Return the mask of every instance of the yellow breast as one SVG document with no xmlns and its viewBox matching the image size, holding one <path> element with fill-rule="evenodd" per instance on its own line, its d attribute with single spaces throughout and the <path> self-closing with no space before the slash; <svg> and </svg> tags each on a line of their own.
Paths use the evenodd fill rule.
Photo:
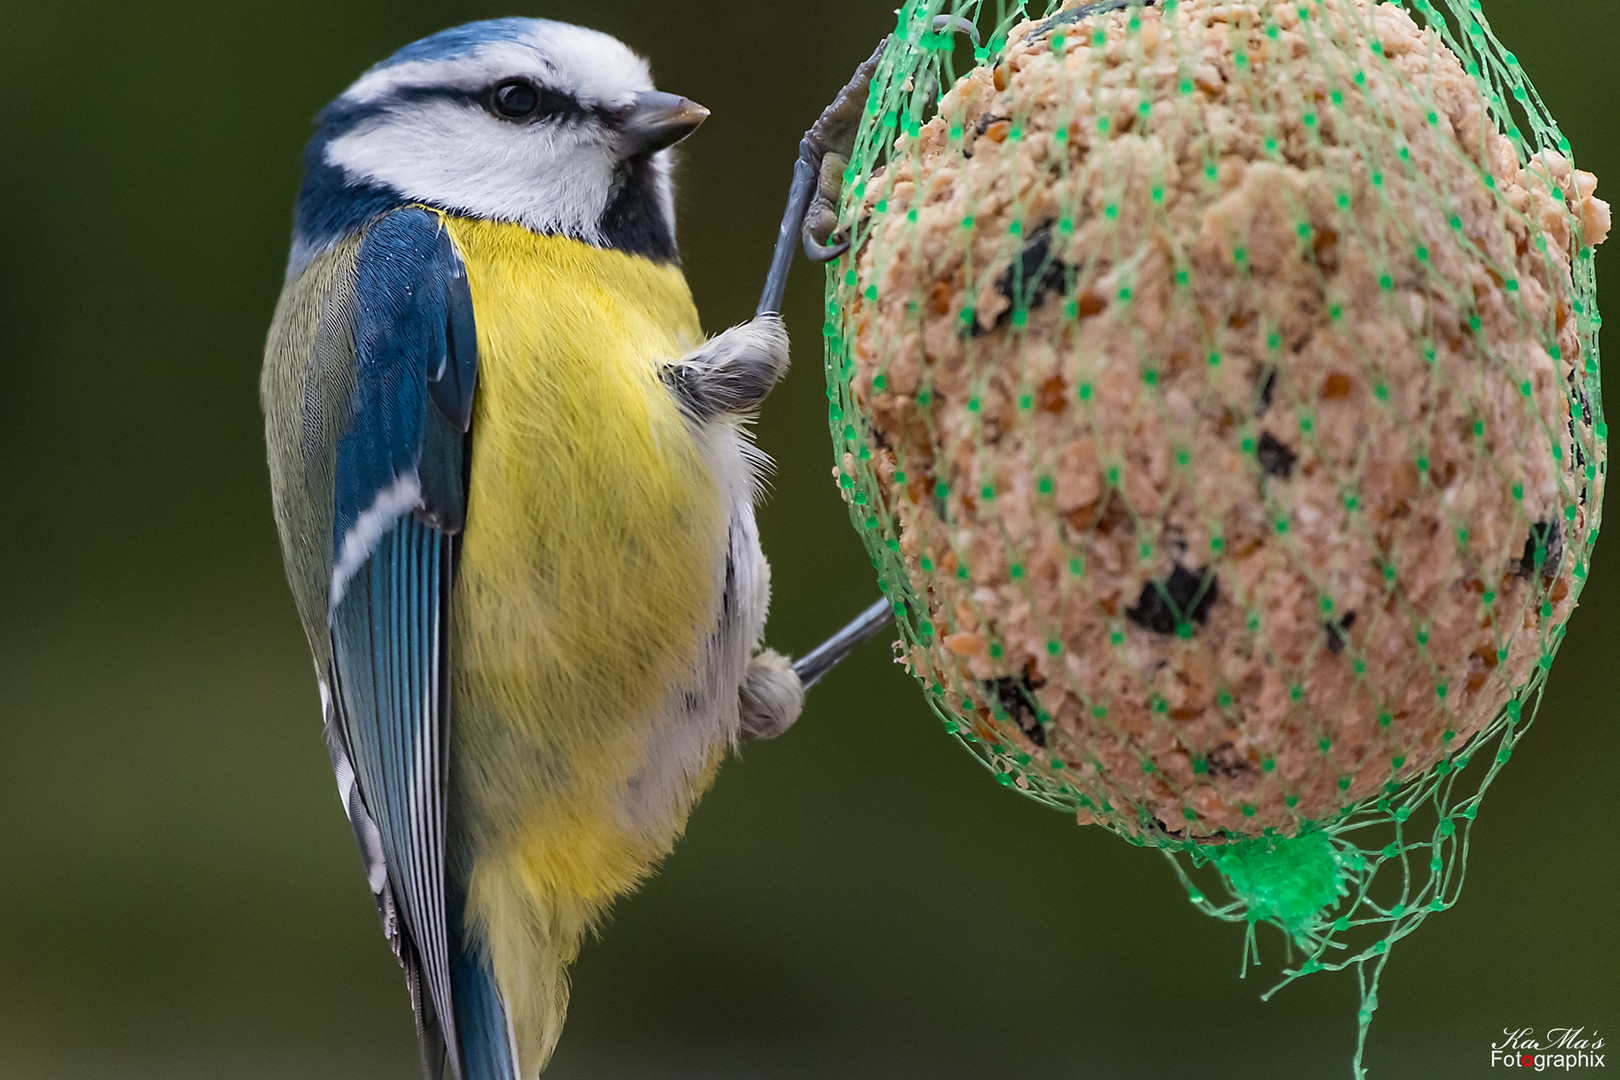
<svg viewBox="0 0 1620 1080">
<path fill-rule="evenodd" d="M 498 838 L 523 847 L 543 877 L 568 876 L 579 891 L 615 893 L 634 869 L 607 850 L 618 842 L 600 820 L 621 795 L 653 717 L 675 677 L 692 667 L 717 605 L 716 560 L 723 557 L 724 527 L 719 494 L 659 369 L 700 341 L 697 315 L 680 269 L 504 225 L 445 218 L 467 265 L 479 340 L 468 515 L 453 605 L 453 831 L 487 851 Z"/>
</svg>

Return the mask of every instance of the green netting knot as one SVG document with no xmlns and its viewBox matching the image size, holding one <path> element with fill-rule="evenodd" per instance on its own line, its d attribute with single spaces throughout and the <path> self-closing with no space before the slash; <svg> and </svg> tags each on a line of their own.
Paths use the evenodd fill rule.
<svg viewBox="0 0 1620 1080">
<path fill-rule="evenodd" d="M 1232 894 L 1246 906 L 1249 922 L 1270 921 L 1281 926 L 1303 946 L 1308 946 L 1325 923 L 1324 912 L 1347 892 L 1343 867 L 1337 849 L 1328 834 L 1314 830 L 1293 838 L 1265 836 L 1227 846 L 1214 860 Z"/>
</svg>

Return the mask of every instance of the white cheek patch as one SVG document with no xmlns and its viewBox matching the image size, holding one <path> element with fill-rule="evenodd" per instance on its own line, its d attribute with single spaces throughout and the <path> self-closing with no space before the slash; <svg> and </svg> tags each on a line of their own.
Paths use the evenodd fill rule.
<svg viewBox="0 0 1620 1080">
<path fill-rule="evenodd" d="M 517 223 L 537 232 L 566 235 L 590 243 L 600 242 L 599 221 L 611 195 L 615 164 L 603 139 L 590 123 L 505 124 L 464 103 L 444 100 L 416 102 L 366 121 L 327 145 L 326 162 L 343 171 L 349 183 L 383 185 L 409 198 L 484 218 Z"/>
<path fill-rule="evenodd" d="M 331 580 L 329 610 L 335 610 L 343 598 L 347 585 L 374 550 L 378 541 L 391 525 L 406 512 L 421 506 L 421 489 L 417 473 L 413 470 L 398 477 L 393 484 L 378 493 L 372 505 L 359 514 L 353 526 L 343 537 Z"/>
</svg>

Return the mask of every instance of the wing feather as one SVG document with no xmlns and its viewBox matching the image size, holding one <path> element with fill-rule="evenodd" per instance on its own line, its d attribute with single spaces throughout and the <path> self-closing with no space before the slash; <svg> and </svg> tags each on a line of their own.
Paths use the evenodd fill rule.
<svg viewBox="0 0 1620 1080">
<path fill-rule="evenodd" d="M 402 923 L 447 1044 L 456 1045 L 451 1016 L 450 945 L 445 912 L 445 741 L 449 717 L 447 683 L 442 676 L 443 632 L 448 616 L 453 539 L 407 515 L 388 530 L 350 582 L 332 617 L 335 681 L 340 690 L 342 722 L 360 792 L 379 832 L 381 850 Z"/>
<path fill-rule="evenodd" d="M 463 955 L 459 924 L 451 928 L 446 899 L 446 804 L 451 690 L 449 677 L 451 592 L 466 507 L 467 448 L 477 371 L 476 333 L 465 268 L 437 214 L 419 208 L 392 212 L 370 226 L 360 242 L 354 289 L 355 380 L 350 422 L 337 442 L 333 495 L 332 573 L 328 616 L 335 769 L 340 756 L 352 773 L 357 803 L 350 812 L 382 914 L 413 999 L 425 1075 L 436 1076 L 446 1055 L 458 1075 L 463 1075 L 451 958 Z"/>
</svg>

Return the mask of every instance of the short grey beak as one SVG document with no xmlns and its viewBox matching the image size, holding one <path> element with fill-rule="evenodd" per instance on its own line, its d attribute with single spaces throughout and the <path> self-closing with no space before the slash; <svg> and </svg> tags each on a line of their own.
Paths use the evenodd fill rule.
<svg viewBox="0 0 1620 1080">
<path fill-rule="evenodd" d="M 631 108 L 620 126 L 618 147 L 623 158 L 656 152 L 675 144 L 695 130 L 709 115 L 708 109 L 681 96 L 657 91 L 646 91 L 635 94 Z"/>
</svg>

